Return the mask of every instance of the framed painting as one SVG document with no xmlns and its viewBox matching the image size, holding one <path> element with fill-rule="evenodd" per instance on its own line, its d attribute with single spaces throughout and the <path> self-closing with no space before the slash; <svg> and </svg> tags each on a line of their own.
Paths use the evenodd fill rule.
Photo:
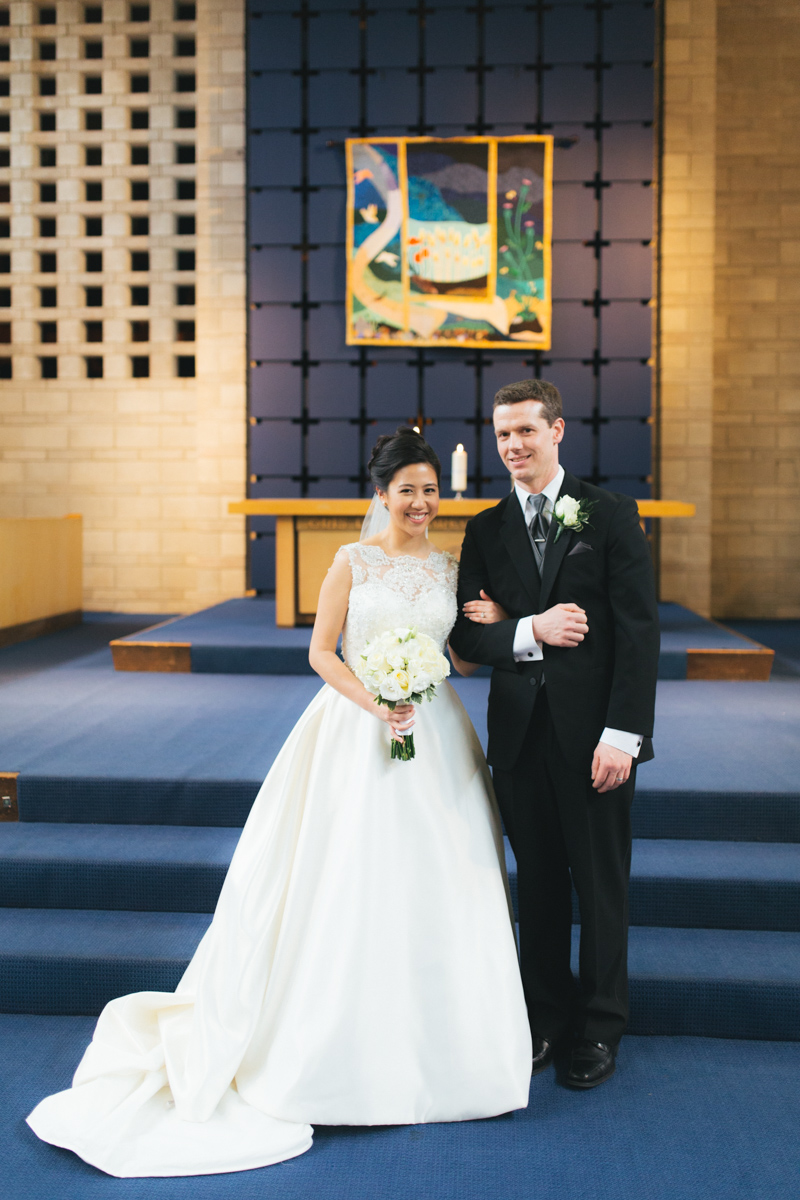
<svg viewBox="0 0 800 1200">
<path fill-rule="evenodd" d="M 549 349 L 551 340 L 552 135 L 506 137 L 349 139 L 346 144 L 348 193 L 347 214 L 347 344 L 354 345 Z"/>
</svg>

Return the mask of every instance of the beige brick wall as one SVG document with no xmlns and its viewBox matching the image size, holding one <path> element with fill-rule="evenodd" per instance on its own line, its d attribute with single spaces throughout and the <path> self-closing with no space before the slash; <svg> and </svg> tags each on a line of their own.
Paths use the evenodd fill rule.
<svg viewBox="0 0 800 1200">
<path fill-rule="evenodd" d="M 779 0 L 718 0 L 715 397 L 714 438 L 713 610 L 719 616 L 800 617 L 800 240 L 800 5 Z"/>
<path fill-rule="evenodd" d="M 697 505 L 697 517 L 686 520 L 661 521 L 661 596 L 708 615 L 711 608 L 711 558 L 714 254 L 715 139 L 715 0 L 666 0 L 662 201 L 661 284 L 661 498 L 691 501 Z"/>
<path fill-rule="evenodd" d="M 85 517 L 85 608 L 156 612 L 185 611 L 243 592 L 245 545 L 241 519 L 227 517 L 227 501 L 245 493 L 245 340 L 244 17 L 242 0 L 199 0 L 197 23 L 173 22 L 173 0 L 151 0 L 151 22 L 128 24 L 128 5 L 120 0 L 104 0 L 102 25 L 83 26 L 83 3 L 58 0 L 59 26 L 35 26 L 38 4 L 11 3 L 11 26 L 0 33 L 11 45 L 11 61 L 0 68 L 11 80 L 11 97 L 0 103 L 11 115 L 11 132 L 0 139 L 11 146 L 11 204 L 0 206 L 11 218 L 11 274 L 0 278 L 12 288 L 12 308 L 0 310 L 0 321 L 12 321 L 12 344 L 0 348 L 13 358 L 13 380 L 0 384 L 0 516 L 51 516 L 79 510 Z M 130 272 L 130 249 L 150 249 L 148 275 Z M 38 275 L 38 252 L 55 250 L 59 260 L 56 275 Z M 85 249 L 103 249 L 103 274 L 84 274 Z M 175 93 L 175 73 L 197 71 L 197 93 Z M 176 377 L 176 356 L 196 355 L 197 378 Z M 195 283 L 196 305 L 175 307 L 175 286 Z M 196 36 L 196 58 L 175 58 L 175 38 Z M 128 58 L 130 37 L 150 37 L 150 58 Z M 196 249 L 196 272 L 175 270 L 178 248 Z M 197 165 L 176 163 L 176 143 L 196 142 Z M 176 200 L 176 179 L 196 178 L 196 201 Z M 176 320 L 195 320 L 196 344 L 176 341 Z M 44 353 L 57 355 L 59 378 L 42 380 L 39 359 Z M 197 108 L 197 129 L 176 129 L 177 108 Z M 85 308 L 85 285 L 103 285 L 103 309 Z M 85 321 L 103 319 L 103 344 L 86 344 Z M 150 237 L 131 238 L 130 216 L 149 215 Z M 131 342 L 131 321 L 150 320 L 150 343 Z M 86 379 L 85 357 L 102 354 L 105 378 Z M 131 356 L 150 356 L 150 378 L 131 378 Z M 131 130 L 130 111 L 136 107 L 150 110 L 150 130 Z M 58 181 L 57 204 L 39 204 L 39 182 Z M 196 236 L 177 235 L 175 217 L 196 213 Z M 55 146 L 59 162 L 54 170 L 38 166 L 39 146 Z M 149 307 L 131 307 L 129 287 L 149 284 Z M 150 180 L 150 201 L 131 201 L 130 180 Z M 132 143 L 150 144 L 150 165 L 130 165 Z M 40 345 L 40 321 L 57 321 L 58 343 Z M 150 93 L 130 94 L 130 75 L 145 72 L 150 75 Z M 38 217 L 55 215 L 58 237 L 39 239 Z M 58 308 L 39 309 L 39 287 L 58 288 Z M 103 180 L 103 202 L 84 201 L 85 180 Z M 86 215 L 103 215 L 103 237 L 84 237 Z M 103 60 L 83 59 L 85 39 L 103 39 Z M 84 109 L 103 111 L 103 131 L 85 130 Z M 103 146 L 103 166 L 84 165 L 86 145 Z M 84 94 L 86 74 L 103 74 L 103 94 Z M 39 75 L 56 76 L 57 95 L 39 96 Z M 38 61 L 38 43 L 57 42 L 56 61 Z M 56 132 L 39 131 L 39 111 L 56 112 Z"/>
<path fill-rule="evenodd" d="M 662 272 L 662 495 L 695 501 L 699 515 L 691 522 L 662 522 L 662 597 L 720 617 L 800 617 L 800 142 L 800 6 L 778 0 L 665 0 L 665 88 Z"/>
</svg>

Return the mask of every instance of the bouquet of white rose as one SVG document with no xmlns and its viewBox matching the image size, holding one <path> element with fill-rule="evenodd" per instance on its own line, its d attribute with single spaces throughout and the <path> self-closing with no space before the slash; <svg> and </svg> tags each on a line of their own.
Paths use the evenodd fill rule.
<svg viewBox="0 0 800 1200">
<path fill-rule="evenodd" d="M 378 706 L 383 704 L 393 710 L 399 704 L 415 704 L 434 697 L 436 686 L 450 674 L 450 664 L 431 637 L 414 629 L 401 628 L 380 633 L 368 643 L 355 670 L 356 676 L 373 695 Z M 392 737 L 390 757 L 406 761 L 415 757 L 413 734 L 406 733 L 402 743 Z"/>
</svg>

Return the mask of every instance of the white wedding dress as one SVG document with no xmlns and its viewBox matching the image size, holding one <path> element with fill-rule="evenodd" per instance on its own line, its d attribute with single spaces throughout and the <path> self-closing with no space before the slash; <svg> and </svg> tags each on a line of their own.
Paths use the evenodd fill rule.
<svg viewBox="0 0 800 1200">
<path fill-rule="evenodd" d="M 415 760 L 391 761 L 388 726 L 324 685 L 295 725 L 258 794 L 236 850 L 211 924 L 174 994 L 143 992 L 107 1004 L 69 1090 L 44 1099 L 27 1119 L 35 1134 L 115 1176 L 128 1177 L 207 1174 L 261 1167 L 302 1153 L 312 1145 L 312 1125 L 373 1125 L 465 1120 L 495 1115 L 527 1106 L 532 1047 L 518 966 L 497 809 L 479 740 L 454 690 L 445 682 L 433 700 L 417 708 Z M 356 543 L 339 550 L 351 561 L 352 585 L 343 641 L 344 658 L 351 665 L 371 636 L 390 628 L 413 625 L 443 646 L 456 617 L 456 561 L 434 550 L 424 561 Z"/>
</svg>

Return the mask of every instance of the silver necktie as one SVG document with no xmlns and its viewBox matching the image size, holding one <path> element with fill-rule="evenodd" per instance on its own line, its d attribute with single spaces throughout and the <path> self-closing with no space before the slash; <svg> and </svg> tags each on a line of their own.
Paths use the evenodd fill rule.
<svg viewBox="0 0 800 1200">
<path fill-rule="evenodd" d="M 547 499 L 543 492 L 535 496 L 530 494 L 527 501 L 528 517 L 527 523 L 529 534 L 537 566 L 541 574 L 548 531 L 548 524 L 542 512 Z"/>
</svg>

